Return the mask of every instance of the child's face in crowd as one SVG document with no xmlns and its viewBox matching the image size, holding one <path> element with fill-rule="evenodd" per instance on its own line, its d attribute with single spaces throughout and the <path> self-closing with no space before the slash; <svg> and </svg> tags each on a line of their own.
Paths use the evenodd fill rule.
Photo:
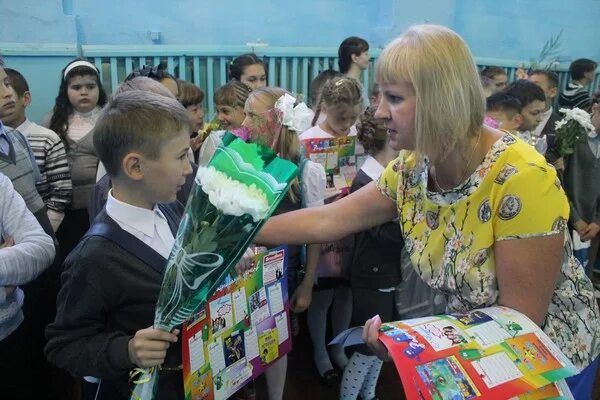
<svg viewBox="0 0 600 400">
<path fill-rule="evenodd" d="M 534 83 L 538 86 L 543 90 L 546 97 L 547 101 L 551 104 L 553 98 L 557 95 L 558 89 L 557 87 L 551 87 L 548 79 L 545 75 L 541 74 L 534 74 L 529 77 L 528 80 L 533 83 Z"/>
<path fill-rule="evenodd" d="M 584 73 L 585 84 L 588 84 L 594 81 L 595 77 L 595 70 L 591 70 Z"/>
<path fill-rule="evenodd" d="M 151 204 L 161 202 L 166 203 L 175 201 L 177 193 L 185 183 L 185 177 L 191 173 L 192 169 L 189 161 L 187 155 L 190 144 L 189 133 L 185 127 L 177 136 L 170 139 L 164 143 L 157 159 L 152 159 L 142 156 L 141 166 L 143 174 L 145 196 Z"/>
<path fill-rule="evenodd" d="M 489 111 L 485 114 L 495 120 L 498 124 L 498 129 L 510 131 L 515 131 L 519 128 L 520 124 L 520 118 L 518 112 L 508 111 L 503 111 L 501 110 L 497 111 Z"/>
<path fill-rule="evenodd" d="M 4 69 L 5 68 L 0 67 L 0 118 L 4 123 L 4 119 L 13 115 L 15 111 L 16 105 L 15 99 L 14 92 L 11 82 Z"/>
<path fill-rule="evenodd" d="M 494 83 L 497 91 L 504 89 L 507 85 L 508 80 L 508 76 L 504 74 L 498 74 L 493 77 Z"/>
<path fill-rule="evenodd" d="M 12 94 L 11 98 L 14 102 L 14 106 L 9 106 L 6 110 L 4 109 L 0 110 L 0 118 L 4 124 L 9 126 L 15 128 L 25 121 L 26 117 L 25 111 L 31 100 L 29 92 L 25 92 L 22 97 L 18 96 L 12 85 L 9 89 Z"/>
<path fill-rule="evenodd" d="M 263 64 L 254 64 L 245 67 L 243 73 L 240 78 L 241 82 L 244 83 L 254 90 L 254 89 L 261 88 L 266 86 L 266 73 Z"/>
<path fill-rule="evenodd" d="M 202 108 L 201 104 L 197 104 L 186 107 L 187 112 L 190 118 L 191 124 L 191 132 L 198 132 L 203 127 L 204 123 L 204 112 Z"/>
<path fill-rule="evenodd" d="M 545 101 L 534 100 L 534 101 L 522 108 L 521 112 L 522 120 L 519 130 L 524 132 L 534 130 L 541 121 L 545 110 Z"/>
<path fill-rule="evenodd" d="M 342 104 L 329 106 L 323 102 L 322 108 L 322 112 L 326 114 L 326 123 L 335 135 L 345 136 L 349 134 L 351 127 L 355 124 L 357 119 L 360 114 L 362 105 L 358 104 L 353 106 Z"/>
<path fill-rule="evenodd" d="M 75 110 L 79 112 L 84 113 L 92 111 L 97 105 L 99 97 L 99 89 L 96 75 L 78 75 L 70 78 L 67 92 L 69 101 Z"/>
<path fill-rule="evenodd" d="M 415 149 L 415 120 L 416 98 L 412 85 L 408 83 L 394 84 L 388 83 L 384 83 L 379 85 L 381 94 L 379 105 L 375 114 L 375 118 L 382 119 L 387 127 L 387 131 L 389 139 L 389 144 L 392 149 L 397 151 L 405 149 L 410 150 Z"/>
<path fill-rule="evenodd" d="M 175 98 L 177 98 L 179 94 L 177 82 L 174 79 L 170 78 L 166 78 L 160 81 L 160 83 L 164 86 L 172 93 Z"/>
<path fill-rule="evenodd" d="M 354 55 L 352 56 L 353 62 L 355 62 L 361 70 L 365 70 L 368 68 L 370 59 L 368 50 L 358 55 Z"/>
<path fill-rule="evenodd" d="M 245 118 L 244 111 L 242 107 L 235 107 L 224 105 L 217 105 L 217 119 L 220 123 L 223 129 L 230 130 L 240 128 Z"/>
<path fill-rule="evenodd" d="M 250 130 L 250 142 L 257 143 L 270 147 L 274 145 L 275 134 L 280 128 L 279 124 L 275 123 L 272 112 L 272 108 L 268 107 L 265 103 L 260 101 L 255 97 L 249 97 L 245 106 L 245 118 L 242 125 Z"/>
</svg>

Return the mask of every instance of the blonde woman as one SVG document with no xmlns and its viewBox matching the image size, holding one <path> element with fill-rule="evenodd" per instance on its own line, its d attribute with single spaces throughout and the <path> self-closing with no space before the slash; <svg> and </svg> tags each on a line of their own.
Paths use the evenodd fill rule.
<svg viewBox="0 0 600 400">
<path fill-rule="evenodd" d="M 591 283 L 573 256 L 566 223 L 569 213 L 568 203 L 554 169 L 530 146 L 518 139 L 483 125 L 484 113 L 484 96 L 473 58 L 463 39 L 448 28 L 432 25 L 420 25 L 411 28 L 385 48 L 379 59 L 376 72 L 382 95 L 376 116 L 386 122 L 391 146 L 401 151 L 399 157 L 388 166 L 377 183 L 370 184 L 349 196 L 327 206 L 302 210 L 272 218 L 264 227 L 257 240 L 266 243 L 323 243 L 399 218 L 406 246 L 413 265 L 424 281 L 446 294 L 449 312 L 463 312 L 491 305 L 503 305 L 524 313 L 542 328 L 582 372 L 568 381 L 575 398 L 590 398 L 600 351 L 600 333 L 599 314 Z M 380 320 L 377 316 L 365 322 L 364 339 L 380 357 L 388 357 L 377 337 Z"/>
</svg>

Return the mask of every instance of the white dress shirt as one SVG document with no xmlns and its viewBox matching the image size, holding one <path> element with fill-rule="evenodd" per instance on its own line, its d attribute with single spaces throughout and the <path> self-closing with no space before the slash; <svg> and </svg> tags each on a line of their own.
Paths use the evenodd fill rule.
<svg viewBox="0 0 600 400">
<path fill-rule="evenodd" d="M 155 205 L 153 210 L 146 209 L 128 204 L 114 198 L 111 189 L 108 194 L 106 206 L 106 212 L 122 229 L 136 237 L 156 251 L 167 260 L 175 240 L 171 231 L 166 218 L 159 208 Z"/>
</svg>

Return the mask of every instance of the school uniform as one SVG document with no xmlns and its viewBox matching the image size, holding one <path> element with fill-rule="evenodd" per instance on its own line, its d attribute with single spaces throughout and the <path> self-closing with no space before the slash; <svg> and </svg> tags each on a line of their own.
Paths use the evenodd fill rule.
<svg viewBox="0 0 600 400">
<path fill-rule="evenodd" d="M 379 314 L 384 321 L 391 321 L 395 315 L 395 288 L 401 280 L 400 254 L 403 246 L 402 234 L 398 222 L 392 221 L 355 234 L 353 238 L 353 248 L 349 263 L 349 272 L 352 290 L 352 325 L 361 325 L 375 314 Z M 354 178 L 351 188 L 351 193 L 356 191 L 373 181 L 378 179 L 384 168 L 372 157 L 368 157 L 363 165 Z"/>
<path fill-rule="evenodd" d="M 128 399 L 132 387 L 128 374 L 135 366 L 128 358 L 128 343 L 137 331 L 153 325 L 155 308 L 159 293 L 167 260 L 181 216 L 181 208 L 173 205 L 160 205 L 151 210 L 143 209 L 118 201 L 109 192 L 106 208 L 100 212 L 91 228 L 65 261 L 56 319 L 46 330 L 47 342 L 45 352 L 51 362 L 77 376 L 93 376 L 101 379 L 97 399 Z M 158 399 L 183 399 L 183 384 L 181 370 L 181 350 L 179 342 L 170 345 L 159 381 Z M 124 237 L 114 241 L 117 234 Z"/>
</svg>

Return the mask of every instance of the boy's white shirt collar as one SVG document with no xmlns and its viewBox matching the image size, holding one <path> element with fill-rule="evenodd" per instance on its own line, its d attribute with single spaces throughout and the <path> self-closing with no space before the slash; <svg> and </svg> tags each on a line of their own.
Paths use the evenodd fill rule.
<svg viewBox="0 0 600 400">
<path fill-rule="evenodd" d="M 533 135 L 538 137 L 542 135 L 542 132 L 549 120 L 553 112 L 553 107 L 551 106 L 550 108 L 543 113 L 543 115 L 542 119 L 533 132 Z"/>
<path fill-rule="evenodd" d="M 16 130 L 24 134 L 31 125 L 32 123 L 27 117 L 24 122 L 17 127 Z"/>
<path fill-rule="evenodd" d="M 167 259 L 174 242 L 174 238 L 165 216 L 160 210 L 156 204 L 152 210 L 146 209 L 128 204 L 117 199 L 112 196 L 112 188 L 108 194 L 106 206 L 106 213 L 117 222 L 121 228 L 139 238 L 136 233 L 141 233 L 149 240 L 141 240 L 150 245 L 158 240 L 165 248 L 158 248 L 153 245 L 151 246 Z M 159 237 L 154 237 L 157 232 Z"/>
<path fill-rule="evenodd" d="M 374 181 L 377 181 L 383 172 L 385 167 L 379 163 L 376 159 L 371 156 L 368 156 L 361 168 L 362 171 Z"/>
</svg>

